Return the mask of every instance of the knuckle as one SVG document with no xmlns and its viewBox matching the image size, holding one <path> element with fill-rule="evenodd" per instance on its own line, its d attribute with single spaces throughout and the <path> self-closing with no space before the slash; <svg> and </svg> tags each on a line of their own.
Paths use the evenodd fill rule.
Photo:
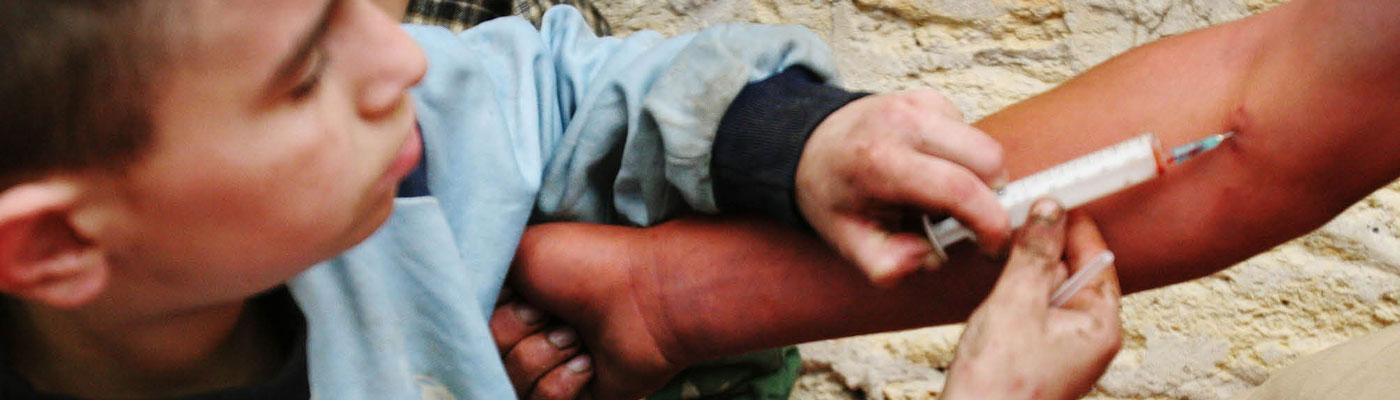
<svg viewBox="0 0 1400 400">
<path fill-rule="evenodd" d="M 509 349 L 515 342 L 509 330 L 502 327 L 500 325 L 494 317 L 489 323 L 489 327 L 491 332 L 492 338 L 495 343 L 498 350 L 503 353 Z"/>
<path fill-rule="evenodd" d="M 987 145 L 983 148 L 978 150 L 976 154 L 980 155 L 984 164 L 980 166 L 984 172 L 990 173 L 1001 170 L 1004 166 L 1005 160 L 1005 151 L 1003 147 L 994 140 L 987 140 Z"/>
<path fill-rule="evenodd" d="M 988 231 L 987 234 L 992 234 L 997 236 L 998 243 L 1005 243 L 1000 240 L 1005 240 L 1013 230 L 1010 219 L 1004 214 L 998 214 L 998 217 L 987 219 L 985 227 Z"/>
<path fill-rule="evenodd" d="M 965 121 L 966 119 L 965 115 L 960 108 L 950 101 L 946 99 L 943 99 L 943 112 L 947 115 L 959 121 Z"/>
<path fill-rule="evenodd" d="M 1110 356 L 1119 352 L 1122 346 L 1122 337 L 1121 332 L 1116 329 L 1114 329 L 1107 333 L 1101 336 L 1097 341 L 1103 344 L 1102 351 L 1105 356 Z"/>
<path fill-rule="evenodd" d="M 876 116 L 889 127 L 896 130 L 900 133 L 909 133 L 916 132 L 924 115 L 920 112 L 920 108 L 916 101 L 906 96 L 895 95 L 888 98 L 878 110 Z"/>
<path fill-rule="evenodd" d="M 965 118 L 961 111 L 950 99 L 938 92 L 933 90 L 928 90 L 919 92 L 919 96 L 926 107 L 948 116 L 956 118 L 961 121 Z"/>
<path fill-rule="evenodd" d="M 860 160 L 854 170 L 855 177 L 864 184 L 881 183 L 891 178 L 893 163 L 888 161 L 897 153 L 888 146 L 880 145 L 876 143 L 860 143 L 856 150 Z"/>
<path fill-rule="evenodd" d="M 506 354 L 514 350 L 520 345 L 531 332 L 515 329 L 502 329 L 498 330 L 493 330 L 492 334 L 498 350 L 501 354 Z"/>
<path fill-rule="evenodd" d="M 875 141 L 865 140 L 854 140 L 849 145 L 852 156 L 854 157 L 858 165 L 864 165 L 869 164 L 869 161 L 874 159 L 875 154 L 879 151 L 877 143 Z"/>
<path fill-rule="evenodd" d="M 1105 353 L 1112 354 L 1121 349 L 1122 343 L 1122 333 L 1121 324 L 1115 313 L 1114 317 L 1101 316 L 1091 317 L 1090 334 L 1096 342 L 1101 343 L 1102 349 Z"/>
<path fill-rule="evenodd" d="M 501 323 L 500 318 L 494 317 L 489 323 L 489 327 L 494 341 L 498 350 L 503 353 L 510 349 L 517 340 L 510 330 Z"/>
<path fill-rule="evenodd" d="M 935 189 L 941 191 L 951 204 L 958 205 L 962 205 L 977 198 L 978 193 L 983 185 L 977 177 L 958 169 L 951 169 L 943 174 L 940 183 L 940 187 Z"/>
<path fill-rule="evenodd" d="M 525 356 L 524 358 L 517 349 L 507 354 L 504 360 L 507 370 L 512 371 L 512 375 L 518 378 L 524 378 L 530 375 L 531 368 L 529 367 L 529 363 Z"/>
<path fill-rule="evenodd" d="M 1057 261 L 1056 250 L 1049 241 L 1041 238 L 1028 237 L 1023 230 L 1021 237 L 1016 243 L 1013 251 L 1021 257 L 1024 263 L 1028 263 L 1040 266 L 1047 266 L 1052 263 Z"/>
<path fill-rule="evenodd" d="M 916 96 L 913 96 L 907 93 L 902 93 L 898 94 L 895 94 L 888 97 L 887 104 L 890 108 L 898 110 L 902 112 L 907 112 L 920 109 L 921 105 L 920 102 Z"/>
<path fill-rule="evenodd" d="M 531 398 L 541 400 L 567 400 L 572 392 L 567 384 L 554 379 L 545 379 L 537 384 Z"/>
<path fill-rule="evenodd" d="M 850 169 L 851 178 L 858 182 L 864 182 L 874 176 L 876 176 L 877 168 L 873 161 L 878 159 L 876 157 L 879 150 L 875 148 L 869 143 L 862 142 L 855 143 L 852 149 L 852 154 L 855 159 L 853 164 Z"/>
<path fill-rule="evenodd" d="M 532 378 L 538 376 L 551 367 L 547 349 L 541 351 L 540 346 L 521 345 L 512 350 L 507 356 L 506 361 L 507 365 L 513 365 L 515 370 L 527 377 Z"/>
</svg>

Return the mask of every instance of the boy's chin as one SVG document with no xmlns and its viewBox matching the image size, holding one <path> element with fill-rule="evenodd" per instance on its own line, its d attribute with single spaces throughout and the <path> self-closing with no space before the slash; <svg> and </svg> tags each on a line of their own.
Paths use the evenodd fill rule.
<svg viewBox="0 0 1400 400">
<path fill-rule="evenodd" d="M 391 190 L 386 194 L 375 194 L 378 196 L 368 210 L 363 214 L 337 242 L 342 244 L 329 256 L 333 257 L 344 251 L 357 245 L 365 240 L 386 223 L 392 214 L 394 207 L 395 194 L 396 190 Z"/>
</svg>

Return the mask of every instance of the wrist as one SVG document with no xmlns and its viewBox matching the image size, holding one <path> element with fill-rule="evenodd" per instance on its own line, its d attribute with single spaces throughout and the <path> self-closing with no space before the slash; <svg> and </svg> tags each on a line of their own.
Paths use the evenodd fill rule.
<svg viewBox="0 0 1400 400">
<path fill-rule="evenodd" d="M 726 111 L 717 130 L 710 170 L 714 178 L 716 203 L 725 213 L 758 213 L 777 219 L 790 226 L 805 230 L 811 230 L 798 206 L 795 191 L 798 168 L 808 138 L 827 117 L 838 109 L 868 94 L 849 92 L 824 83 L 817 75 L 803 67 L 793 67 L 777 75 L 745 87 Z"/>
<path fill-rule="evenodd" d="M 960 347 L 957 357 L 949 368 L 944 391 L 940 396 L 939 400 L 1046 400 L 1053 397 L 1035 396 L 1038 390 L 1035 380 L 1024 376 L 1018 376 L 1012 365 L 979 362 L 978 357 L 967 354 Z"/>
</svg>

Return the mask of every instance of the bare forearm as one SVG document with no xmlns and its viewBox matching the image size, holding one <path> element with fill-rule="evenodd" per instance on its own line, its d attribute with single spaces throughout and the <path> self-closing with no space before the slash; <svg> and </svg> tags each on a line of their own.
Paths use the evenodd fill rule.
<svg viewBox="0 0 1400 400">
<path fill-rule="evenodd" d="M 963 321 L 992 287 L 1001 268 L 996 263 L 961 262 L 935 272 L 915 273 L 894 287 L 882 288 L 870 285 L 864 275 L 815 237 L 763 221 L 694 219 L 677 222 L 643 232 L 646 240 L 659 245 L 650 249 L 655 261 L 640 267 L 634 281 L 654 295 L 638 301 L 652 304 L 672 328 L 680 346 L 698 355 L 716 351 L 747 351 L 786 344 Z M 676 269 L 668 266 L 698 261 L 705 267 Z"/>
<path fill-rule="evenodd" d="M 1011 173 L 1021 176 L 1142 132 L 1157 132 L 1169 146 L 1227 130 L 1239 133 L 1228 145 L 1169 172 L 1161 179 L 1088 206 L 1115 254 L 1125 291 L 1157 287 L 1210 273 L 1314 228 L 1400 173 L 1400 52 L 1394 48 L 1400 40 L 1392 21 L 1400 19 L 1397 2 L 1318 1 L 1289 4 L 1261 16 L 1165 40 L 1124 54 L 1049 92 L 1006 109 L 976 124 L 1002 141 Z M 631 314 L 645 322 L 648 333 L 676 360 L 687 361 L 788 343 L 958 321 L 965 317 L 989 290 L 999 267 L 978 257 L 961 252 L 939 272 L 917 274 L 896 288 L 878 289 L 814 238 L 758 222 L 682 221 L 647 230 L 566 225 L 533 228 L 522 247 L 523 281 L 531 284 L 550 280 L 548 265 L 581 256 L 588 262 L 568 261 L 568 265 L 620 269 L 626 284 L 608 288 L 622 312 L 585 313 L 587 304 L 562 305 L 579 323 Z M 541 297 L 565 287 L 536 291 Z M 559 234 L 568 241 L 546 239 Z"/>
<path fill-rule="evenodd" d="M 962 321 L 987 293 L 1000 270 L 999 264 L 967 259 L 939 271 L 917 273 L 894 288 L 878 288 L 869 284 L 864 275 L 829 248 L 819 238 L 758 219 L 688 218 L 645 229 L 585 224 L 549 224 L 532 227 L 524 238 L 511 279 L 525 296 L 586 331 L 642 321 L 649 334 L 672 361 L 687 364 L 718 356 L 801 342 Z M 598 296 L 586 302 L 576 301 L 581 286 Z M 586 283 L 565 276 L 588 276 Z"/>
<path fill-rule="evenodd" d="M 1400 26 L 1400 3 L 1389 1 L 1299 1 L 1257 17 L 1164 40 L 1119 56 L 1050 92 L 1011 107 L 976 124 L 1003 142 L 1009 169 L 1018 177 L 1143 132 L 1156 132 L 1169 146 L 1232 130 L 1238 135 L 1223 148 L 1172 170 L 1162 178 L 1088 207 L 1115 253 L 1124 289 L 1137 292 L 1206 275 L 1316 228 L 1375 189 L 1400 176 Z M 731 243 L 737 248 L 706 253 L 701 241 L 669 261 L 682 262 L 695 256 L 715 262 L 712 273 L 696 267 L 679 273 L 687 277 L 679 285 L 656 278 L 668 312 L 679 313 L 692 307 L 708 310 L 693 327 L 703 331 L 694 341 L 727 337 L 720 329 L 742 330 L 751 338 L 765 338 L 752 321 L 788 321 L 791 337 L 767 337 L 779 343 L 956 321 L 971 311 L 991 284 L 998 267 L 966 249 L 940 272 L 918 275 L 898 288 L 883 290 L 866 285 L 833 255 L 791 233 L 769 232 L 763 234 L 786 239 L 765 241 L 763 236 L 737 230 L 707 243 Z M 691 282 L 703 282 L 715 296 L 672 297 L 667 294 L 693 288 Z M 721 321 L 724 315 L 746 315 L 738 308 L 756 304 L 749 323 Z M 752 290 L 757 302 L 742 301 L 728 310 L 723 302 L 744 296 L 739 290 Z M 682 234 L 683 223 L 652 235 Z M 707 273 L 733 275 L 702 278 Z M 782 249 L 795 242 L 798 249 Z"/>
<path fill-rule="evenodd" d="M 1400 175 L 1400 102 L 1400 35 L 1393 23 L 1400 15 L 1396 3 L 1381 1 L 1298 1 L 1256 17 L 1164 40 L 1121 55 L 1052 91 L 1003 110 L 976 125 L 1004 142 L 1010 171 L 1019 176 L 1141 132 L 1157 132 L 1168 145 L 1183 143 L 1208 134 L 1232 131 L 1239 133 L 1231 143 L 1150 183 L 1087 207 L 1099 222 L 1117 259 L 1125 290 L 1133 291 L 1166 285 L 1211 273 L 1315 228 L 1362 197 Z"/>
</svg>

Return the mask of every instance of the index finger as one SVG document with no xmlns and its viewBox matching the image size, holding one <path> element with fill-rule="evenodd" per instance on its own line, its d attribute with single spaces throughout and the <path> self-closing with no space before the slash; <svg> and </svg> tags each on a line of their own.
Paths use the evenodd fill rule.
<svg viewBox="0 0 1400 400">
<path fill-rule="evenodd" d="M 910 151 L 888 162 L 894 178 L 889 181 L 892 188 L 889 198 L 881 199 L 898 204 L 908 204 L 928 212 L 949 214 L 975 233 L 979 244 L 985 250 L 999 249 L 1006 241 L 1010 233 L 1010 218 L 992 190 L 979 178 L 969 170 L 950 161 Z"/>
<path fill-rule="evenodd" d="M 968 169 L 991 187 L 999 187 L 1009 182 L 1009 173 L 1003 162 L 1004 151 L 998 142 L 985 133 L 970 125 L 954 120 L 936 118 L 922 124 L 921 131 L 915 135 L 914 146 L 921 153 L 951 161 Z"/>
<path fill-rule="evenodd" d="M 498 350 L 503 355 L 509 353 L 514 346 L 526 337 L 539 331 L 545 326 L 547 316 L 540 310 L 523 302 L 512 301 L 498 306 L 490 318 L 489 327 Z"/>
</svg>

